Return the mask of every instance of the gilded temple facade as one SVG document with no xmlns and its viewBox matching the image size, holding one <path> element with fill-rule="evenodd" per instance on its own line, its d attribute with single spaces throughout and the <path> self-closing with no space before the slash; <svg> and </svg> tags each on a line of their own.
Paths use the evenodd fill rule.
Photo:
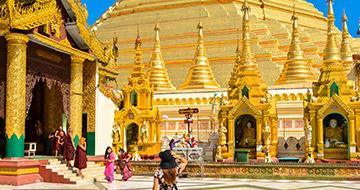
<svg viewBox="0 0 360 190">
<path fill-rule="evenodd" d="M 328 19 L 311 4 L 305 1 L 296 1 L 296 9 L 293 1 L 285 1 L 275 0 L 262 3 L 254 0 L 246 1 L 252 12 L 248 15 L 249 25 L 247 48 L 251 50 L 259 73 L 248 75 L 253 77 L 245 80 L 248 88 L 257 89 L 255 98 L 250 96 L 248 104 L 243 98 L 243 89 L 238 81 L 240 77 L 236 71 L 245 69 L 240 66 L 242 61 L 243 42 L 239 43 L 240 35 L 243 31 L 243 23 L 238 21 L 245 17 L 242 11 L 244 0 L 232 1 L 189 1 L 185 0 L 167 1 L 147 1 L 145 5 L 141 0 L 131 1 L 117 2 L 108 9 L 92 28 L 102 42 L 111 43 L 114 34 L 121 36 L 119 48 L 120 57 L 117 62 L 119 73 L 118 80 L 119 84 L 124 84 L 133 65 L 131 63 L 133 52 L 131 45 L 132 34 L 138 26 L 142 31 L 143 53 L 144 60 L 149 60 L 149 64 L 144 65 L 145 69 L 149 69 L 150 82 L 154 85 L 154 105 L 159 109 L 162 120 L 161 125 L 161 135 L 171 138 L 176 134 L 184 133 L 186 126 L 183 116 L 177 113 L 179 109 L 190 107 L 199 108 L 199 113 L 194 116 L 193 135 L 205 143 L 214 132 L 218 134 L 222 124 L 227 130 L 227 141 L 233 138 L 230 144 L 232 149 L 223 148 L 229 158 L 234 155 L 236 141 L 233 132 L 227 127 L 228 119 L 223 124 L 221 118 L 228 117 L 231 109 L 236 107 L 234 102 L 251 107 L 252 115 L 258 113 L 256 145 L 263 144 L 262 129 L 266 123 L 272 128 L 271 156 L 292 156 L 296 155 L 278 154 L 282 151 L 287 152 L 292 148 L 299 158 L 304 154 L 304 130 L 307 101 L 316 95 L 312 84 L 320 77 L 323 63 L 324 50 L 327 46 Z M 347 19 L 344 13 L 342 32 L 333 27 L 333 36 L 340 54 L 340 62 L 345 66 L 347 78 L 354 81 L 356 70 L 352 66 L 352 53 L 359 51 L 360 41 L 350 36 L 346 24 Z M 159 24 L 161 25 L 161 52 L 160 49 Z M 194 31 L 194 25 L 200 21 L 201 25 Z M 261 152 L 252 154 L 262 157 Z M 152 31 L 155 24 L 155 39 Z M 164 84 L 167 88 L 156 88 Z M 236 54 L 233 53 L 235 48 L 238 43 Z M 288 148 L 290 140 L 293 146 Z M 228 111 L 221 111 L 228 106 Z M 241 113 L 234 111 L 230 113 Z M 181 28 L 177 27 L 181 23 Z"/>
<path fill-rule="evenodd" d="M 32 1 L 31 3 L 15 0 L 0 2 L 0 117 L 1 133 L 6 142 L 6 147 L 1 147 L 1 156 L 12 157 L 24 157 L 24 142 L 37 142 L 37 154 L 48 154 L 50 146 L 48 135 L 62 125 L 65 129 L 70 126 L 73 130 L 74 142 L 78 144 L 80 137 L 86 137 L 88 145 L 87 154 L 95 155 L 97 151 L 106 147 L 98 147 L 99 138 L 94 134 L 100 127 L 95 120 L 102 114 L 95 110 L 102 102 L 97 101 L 103 94 L 106 82 L 100 83 L 102 78 L 114 79 L 118 73 L 110 68 L 114 66 L 111 47 L 105 48 L 90 31 L 87 25 L 87 8 L 77 1 Z"/>
</svg>

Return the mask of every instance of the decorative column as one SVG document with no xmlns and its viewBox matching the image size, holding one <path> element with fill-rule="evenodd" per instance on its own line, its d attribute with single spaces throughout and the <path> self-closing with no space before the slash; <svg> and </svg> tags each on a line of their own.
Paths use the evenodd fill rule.
<svg viewBox="0 0 360 190">
<path fill-rule="evenodd" d="M 275 157 L 277 156 L 278 148 L 278 120 L 276 116 L 274 116 L 270 118 L 271 122 L 270 121 L 271 131 L 271 155 Z"/>
<path fill-rule="evenodd" d="M 317 158 L 324 158 L 324 148 L 323 131 L 323 119 L 318 119 L 317 122 L 317 151 L 318 155 L 317 153 Z M 318 116 L 321 117 L 323 116 Z"/>
<path fill-rule="evenodd" d="M 73 132 L 74 143 L 76 147 L 79 141 L 82 136 L 82 123 L 83 101 L 83 65 L 84 59 L 80 57 L 76 56 L 72 56 L 71 59 L 71 74 L 70 95 L 70 128 L 72 128 Z"/>
<path fill-rule="evenodd" d="M 228 149 L 229 157 L 234 157 L 234 140 L 235 142 L 234 135 L 234 119 L 232 118 L 230 119 L 228 119 L 228 123 L 227 127 L 228 133 Z"/>
<path fill-rule="evenodd" d="M 355 129 L 355 117 L 348 118 L 350 119 L 350 124 L 349 128 L 350 126 L 349 133 L 350 133 L 349 137 L 350 145 L 349 143 L 350 149 L 350 159 L 355 159 L 357 157 L 356 152 L 356 147 L 355 132 L 356 134 Z"/>
<path fill-rule="evenodd" d="M 27 43 L 29 39 L 27 35 L 16 33 L 11 33 L 5 36 L 7 42 L 7 61 L 6 84 L 6 114 L 5 119 L 6 129 L 5 127 L 6 135 L 6 157 L 23 157 L 24 155 L 25 124 L 26 110 L 26 57 Z"/>
</svg>

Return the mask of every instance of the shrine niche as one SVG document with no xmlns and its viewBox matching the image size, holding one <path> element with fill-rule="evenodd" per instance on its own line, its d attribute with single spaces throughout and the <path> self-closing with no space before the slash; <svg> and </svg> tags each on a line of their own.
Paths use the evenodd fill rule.
<svg viewBox="0 0 360 190">
<path fill-rule="evenodd" d="M 134 151 L 134 145 L 135 147 L 138 143 L 139 139 L 139 126 L 137 124 L 133 123 L 132 123 L 126 127 L 126 144 L 127 150 L 131 152 Z"/>
<path fill-rule="evenodd" d="M 338 148 L 347 148 L 348 140 L 348 134 L 347 136 L 348 128 L 348 123 L 346 118 L 340 114 L 336 113 L 331 113 L 325 117 L 323 121 L 324 131 L 324 145 L 325 149 Z"/>
<path fill-rule="evenodd" d="M 255 148 L 256 146 L 256 120 L 252 115 L 246 114 L 238 117 L 235 122 L 235 148 Z"/>
</svg>

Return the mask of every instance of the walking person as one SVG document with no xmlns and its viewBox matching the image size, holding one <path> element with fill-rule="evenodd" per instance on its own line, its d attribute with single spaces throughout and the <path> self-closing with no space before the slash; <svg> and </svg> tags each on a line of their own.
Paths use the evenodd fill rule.
<svg viewBox="0 0 360 190">
<path fill-rule="evenodd" d="M 114 179 L 114 168 L 115 170 L 114 164 L 115 158 L 116 156 L 114 152 L 113 152 L 111 147 L 107 147 L 105 153 L 105 169 L 104 174 L 108 183 L 112 183 Z"/>
<path fill-rule="evenodd" d="M 85 169 L 87 166 L 86 148 L 86 140 L 83 136 L 82 138 L 81 136 L 79 145 L 77 147 L 75 155 L 74 167 L 77 168 L 78 168 L 78 176 L 81 176 L 79 177 L 84 178 L 84 175 L 82 173 L 82 169 Z"/>
<path fill-rule="evenodd" d="M 75 149 L 73 139 L 73 132 L 71 128 L 69 128 L 68 131 L 67 135 L 64 138 L 64 156 L 63 154 L 64 159 L 66 162 L 66 166 L 72 169 L 72 167 L 70 161 L 74 159 L 74 155 Z"/>
<path fill-rule="evenodd" d="M 122 176 L 122 180 L 125 181 L 127 181 L 132 175 L 132 170 L 130 161 L 131 157 L 131 155 L 126 152 L 122 149 L 120 149 L 118 156 L 119 160 L 119 164 L 120 172 Z"/>
<path fill-rule="evenodd" d="M 186 159 L 169 150 L 166 150 L 159 153 L 159 158 L 160 156 L 161 161 L 159 169 L 155 172 L 153 184 L 153 190 L 178 190 L 177 185 L 178 180 L 179 176 L 181 173 L 185 168 L 188 162 Z M 180 160 L 180 164 L 177 164 L 176 159 Z"/>
</svg>

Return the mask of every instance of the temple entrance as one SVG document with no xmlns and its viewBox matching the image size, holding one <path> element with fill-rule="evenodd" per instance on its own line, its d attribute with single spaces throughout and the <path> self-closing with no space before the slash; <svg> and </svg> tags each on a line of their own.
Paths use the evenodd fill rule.
<svg viewBox="0 0 360 190">
<path fill-rule="evenodd" d="M 256 120 L 252 115 L 246 114 L 238 117 L 235 122 L 235 149 L 249 149 L 250 151 L 250 158 L 256 158 Z"/>
<path fill-rule="evenodd" d="M 26 117 L 25 126 L 25 143 L 37 143 L 37 154 L 46 154 L 45 147 L 45 143 L 46 141 L 44 131 L 45 131 L 44 126 L 44 116 L 43 118 L 44 112 L 44 93 L 45 83 L 41 81 L 37 82 L 32 91 L 32 99 L 31 103 L 30 108 Z"/>
<path fill-rule="evenodd" d="M 333 113 L 326 116 L 323 121 L 324 145 L 324 157 L 326 158 L 341 159 L 347 159 L 348 157 L 348 146 L 349 142 L 348 133 L 348 122 L 346 118 L 342 115 L 337 113 Z"/>
<path fill-rule="evenodd" d="M 136 146 L 138 142 L 138 138 L 139 126 L 137 124 L 133 123 L 131 123 L 126 129 L 126 144 L 127 150 L 128 152 L 132 152 L 134 148 L 134 146 Z"/>
<path fill-rule="evenodd" d="M 38 80 L 31 91 L 32 95 L 27 95 L 27 101 L 30 104 L 28 110 L 25 123 L 25 143 L 36 143 L 36 155 L 51 155 L 51 140 L 48 138 L 50 133 L 55 132 L 62 124 L 63 105 L 62 94 L 58 86 L 54 85 L 49 86 L 44 80 Z"/>
</svg>

